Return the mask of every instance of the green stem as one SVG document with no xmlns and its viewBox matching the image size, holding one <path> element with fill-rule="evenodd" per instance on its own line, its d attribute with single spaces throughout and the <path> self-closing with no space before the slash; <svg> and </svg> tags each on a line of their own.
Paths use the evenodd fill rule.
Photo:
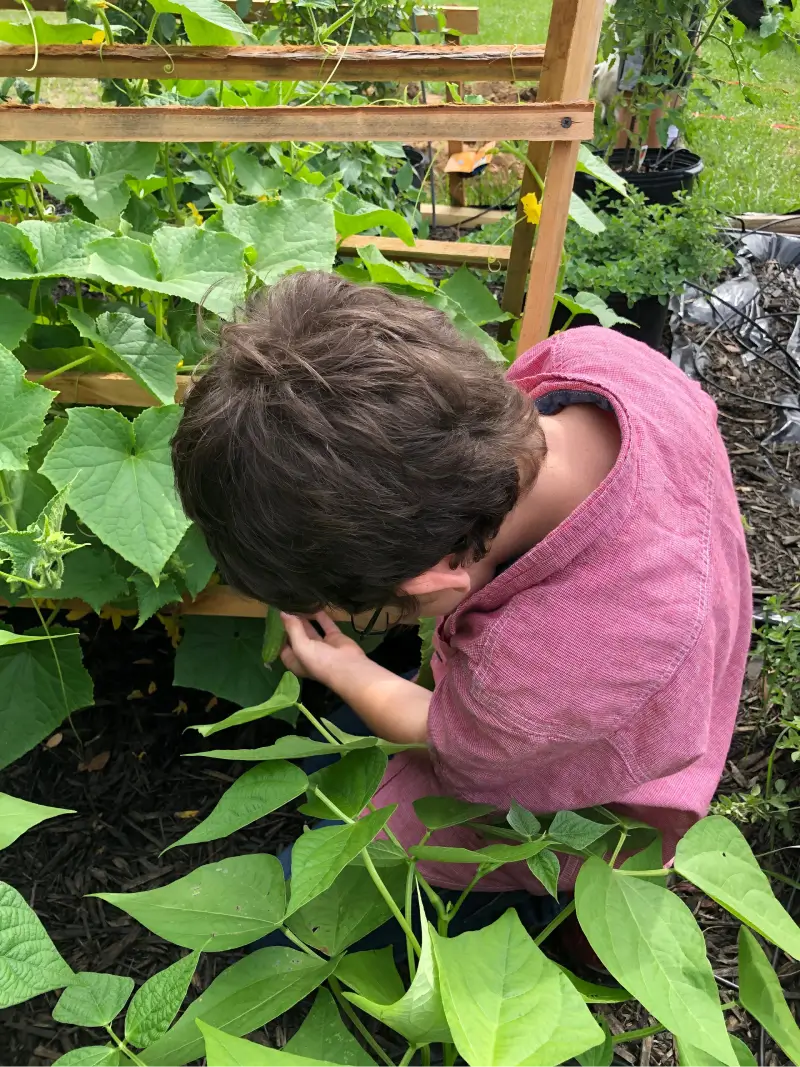
<svg viewBox="0 0 800 1067">
<path fill-rule="evenodd" d="M 399 1067 L 406 1067 L 410 1064 L 414 1054 L 417 1050 L 417 1046 L 409 1045 L 408 1049 L 400 1061 Z"/>
<path fill-rule="evenodd" d="M 433 889 L 424 877 L 417 871 L 415 872 L 418 883 L 423 890 L 436 911 L 438 917 L 442 918 L 447 913 L 443 902 L 437 893 Z"/>
<path fill-rule="evenodd" d="M 627 876 L 643 878 L 658 877 L 664 877 L 674 872 L 668 868 L 663 868 L 659 869 L 647 870 L 622 869 L 618 869 L 615 873 L 622 876 Z"/>
<path fill-rule="evenodd" d="M 33 103 L 38 104 L 40 100 L 42 81 L 42 77 L 36 77 L 34 84 L 34 94 Z M 32 144 L 32 153 L 35 153 L 35 141 Z"/>
<path fill-rule="evenodd" d="M 312 786 L 311 790 L 318 799 L 322 801 L 336 817 L 343 822 L 352 825 L 357 821 L 347 815 L 316 786 Z"/>
<path fill-rule="evenodd" d="M 305 953 L 319 960 L 323 960 L 324 958 L 298 938 L 287 926 L 281 924 L 280 930 L 286 938 Z"/>
<path fill-rule="evenodd" d="M 163 338 L 164 334 L 164 299 L 162 294 L 151 291 L 151 296 L 155 312 L 156 328 L 155 332 L 159 338 Z"/>
<path fill-rule="evenodd" d="M 176 195 L 174 179 L 171 167 L 169 155 L 169 144 L 165 143 L 161 147 L 160 151 L 162 164 L 165 170 L 167 198 L 176 221 L 180 223 L 184 220 L 180 211 Z"/>
<path fill-rule="evenodd" d="M 662 1024 L 658 1023 L 651 1026 L 615 1035 L 612 1035 L 612 1044 L 615 1045 L 632 1041 L 636 1041 L 661 1032 L 666 1029 Z"/>
<path fill-rule="evenodd" d="M 112 29 L 108 19 L 102 8 L 98 8 L 98 14 L 105 33 L 106 41 L 109 44 L 114 44 L 114 37 Z"/>
<path fill-rule="evenodd" d="M 0 495 L 3 499 L 0 503 L 0 517 L 9 529 L 13 530 L 17 529 L 16 517 L 11 495 L 8 488 L 4 472 L 0 471 Z"/>
<path fill-rule="evenodd" d="M 298 701 L 295 706 L 328 742 L 339 746 L 341 742 L 329 731 L 325 728 L 317 718 L 302 703 Z"/>
<path fill-rule="evenodd" d="M 31 285 L 31 290 L 28 305 L 28 312 L 35 315 L 35 308 L 39 287 L 40 278 L 34 278 Z"/>
<path fill-rule="evenodd" d="M 88 361 L 93 357 L 93 352 L 76 359 L 58 368 L 43 375 L 37 379 L 37 384 L 42 384 Z"/>
<path fill-rule="evenodd" d="M 82 286 L 80 282 L 76 280 L 74 286 L 76 302 L 79 311 L 83 312 L 84 310 L 82 290 Z"/>
<path fill-rule="evenodd" d="M 369 853 L 365 847 L 361 853 L 366 868 L 380 894 L 403 930 L 413 950 L 418 957 L 421 955 L 421 946 L 411 927 L 406 921 L 405 917 L 380 876 Z"/>
<path fill-rule="evenodd" d="M 537 946 L 541 945 L 552 932 L 564 921 L 575 912 L 575 901 L 571 900 L 562 910 L 541 932 L 533 941 Z"/>
<path fill-rule="evenodd" d="M 620 834 L 619 840 L 609 861 L 609 865 L 613 867 L 620 853 L 629 833 L 624 829 Z"/>
<path fill-rule="evenodd" d="M 489 868 L 479 866 L 477 871 L 468 885 L 463 891 L 450 910 L 446 913 L 445 920 L 445 932 L 450 923 L 469 894 L 478 882 L 489 872 Z"/>
<path fill-rule="evenodd" d="M 110 1025 L 105 1025 L 104 1028 L 121 1053 L 139 1067 L 146 1067 L 143 1061 L 122 1041 L 116 1035 Z"/>
<path fill-rule="evenodd" d="M 415 863 L 412 859 L 408 866 L 405 892 L 404 911 L 407 922 L 411 927 L 413 918 L 413 894 L 415 882 Z M 416 961 L 407 938 L 407 957 L 410 979 L 413 981 L 416 971 Z"/>
<path fill-rule="evenodd" d="M 159 12 L 155 11 L 147 30 L 145 44 L 149 45 L 152 43 L 159 17 Z"/>
<path fill-rule="evenodd" d="M 332 975 L 327 979 L 331 989 L 340 1007 L 367 1044 L 387 1067 L 394 1067 L 393 1062 L 366 1027 L 358 1016 L 351 1003 L 344 997 L 341 986 L 337 978 Z"/>
</svg>

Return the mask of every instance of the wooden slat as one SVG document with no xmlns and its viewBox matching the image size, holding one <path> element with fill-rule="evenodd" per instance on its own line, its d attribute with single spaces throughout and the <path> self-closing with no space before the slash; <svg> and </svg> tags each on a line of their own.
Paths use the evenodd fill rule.
<svg viewBox="0 0 800 1067">
<path fill-rule="evenodd" d="M 265 618 L 267 609 L 265 604 L 247 597 L 224 585 L 210 585 L 192 601 L 184 601 L 178 610 L 180 614 L 192 615 L 229 616 L 249 618 Z"/>
<path fill-rule="evenodd" d="M 47 387 L 58 392 L 57 402 L 68 404 L 111 406 L 148 407 L 157 404 L 156 399 L 146 390 L 122 373 L 90 373 L 68 372 L 47 380 Z M 177 382 L 176 400 L 181 400 L 190 381 L 189 375 L 178 375 Z M 27 372 L 28 379 L 34 381 L 47 372 L 31 370 Z"/>
<path fill-rule="evenodd" d="M 439 8 L 444 14 L 447 27 L 456 31 L 463 35 L 476 35 L 479 31 L 479 11 L 477 7 L 464 7 L 444 5 Z M 65 11 L 65 0 L 28 0 L 28 6 L 35 11 Z M 435 14 L 419 14 L 416 18 L 416 28 L 421 32 L 437 32 L 439 28 L 438 20 Z M 254 0 L 252 14 L 248 17 L 271 21 L 270 0 Z M 0 10 L 13 10 L 17 11 L 21 9 L 18 0 L 0 0 Z M 236 7 L 237 0 L 223 0 L 230 7 Z"/>
<path fill-rule="evenodd" d="M 506 219 L 509 213 L 501 210 L 483 210 L 479 207 L 469 206 L 451 206 L 436 204 L 435 221 L 437 226 L 450 226 L 459 227 L 466 230 L 473 229 Z M 423 218 L 432 223 L 434 219 L 434 212 L 432 203 L 423 202 L 419 204 L 419 211 Z"/>
<path fill-rule="evenodd" d="M 309 141 L 335 142 L 350 141 L 406 141 L 458 138 L 468 140 L 498 138 L 581 141 L 593 135 L 593 105 L 588 102 L 539 104 L 324 107 L 225 108 L 196 107 L 126 108 L 63 108 L 38 105 L 3 105 L 0 109 L 0 127 L 4 141 L 33 140 L 125 142 L 130 141 L 163 142 L 196 141 L 200 135 L 205 141 L 248 142 Z"/>
<path fill-rule="evenodd" d="M 379 238 L 357 234 L 340 243 L 339 253 L 346 256 L 356 255 L 359 248 L 375 243 L 386 257 L 391 260 L 459 266 L 464 265 L 477 269 L 506 270 L 511 247 L 505 245 L 419 240 L 410 248 L 397 238 Z"/>
<path fill-rule="evenodd" d="M 730 221 L 733 228 L 743 228 L 747 230 L 764 230 L 771 233 L 780 233 L 794 235 L 800 235 L 800 212 L 790 215 L 784 215 L 757 213 L 746 213 L 739 216 L 732 216 Z"/>
<path fill-rule="evenodd" d="M 551 101 L 588 95 L 597 51 L 602 19 L 605 8 L 604 0 L 559 0 L 553 7 L 537 96 L 538 101 Z M 522 309 L 535 229 L 526 220 L 521 202 L 523 197 L 532 192 L 539 193 L 539 187 L 533 172 L 545 179 L 553 145 L 538 140 L 528 146 L 528 166 L 524 169 L 511 255 L 502 302 L 504 309 L 518 317 Z M 530 291 L 535 291 L 537 302 L 551 302 L 553 294 L 540 284 L 543 279 L 531 277 Z M 560 257 L 561 244 L 553 252 Z"/>
<path fill-rule="evenodd" d="M 182 79 L 285 81 L 298 80 L 385 81 L 404 83 L 421 80 L 531 80 L 539 77 L 544 53 L 544 46 L 504 45 L 443 46 L 412 45 L 404 46 L 353 46 L 333 51 L 311 46 L 174 46 L 167 56 L 161 47 L 142 45 L 55 44 L 39 46 L 36 73 L 38 77 Z M 0 66 L 5 76 L 28 76 L 37 55 L 33 45 L 0 47 Z"/>
</svg>

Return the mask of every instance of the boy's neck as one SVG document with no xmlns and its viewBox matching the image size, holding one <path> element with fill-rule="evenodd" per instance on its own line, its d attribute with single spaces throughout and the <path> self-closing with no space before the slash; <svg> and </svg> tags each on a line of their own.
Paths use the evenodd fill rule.
<svg viewBox="0 0 800 1067">
<path fill-rule="evenodd" d="M 484 563 L 493 569 L 522 555 L 540 542 L 569 516 L 601 483 L 610 472 L 617 460 L 621 439 L 619 425 L 614 415 L 593 405 L 582 404 L 568 407 L 555 416 L 540 416 L 540 424 L 546 440 L 547 454 L 536 481 L 520 500 L 501 526 Z"/>
</svg>

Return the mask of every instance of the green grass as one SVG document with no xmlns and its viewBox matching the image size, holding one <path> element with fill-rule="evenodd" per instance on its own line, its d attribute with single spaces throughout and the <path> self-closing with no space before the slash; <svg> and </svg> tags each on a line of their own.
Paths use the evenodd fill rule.
<svg viewBox="0 0 800 1067">
<path fill-rule="evenodd" d="M 733 213 L 748 211 L 784 213 L 800 208 L 800 54 L 800 53 L 786 43 L 779 51 L 760 60 L 757 66 L 763 80 L 753 86 L 764 102 L 761 107 L 748 104 L 737 86 L 725 84 L 717 95 L 717 111 L 704 107 L 701 117 L 688 119 L 685 132 L 689 147 L 702 156 L 705 166 L 703 186 L 720 209 Z M 545 42 L 551 0 L 473 0 L 480 8 L 481 33 L 475 41 L 482 43 L 541 43 Z M 711 57 L 721 80 L 732 80 L 732 74 L 718 45 Z M 777 122 L 796 127 L 792 129 L 772 128 Z M 469 5 L 472 0 L 448 0 Z M 469 195 L 472 202 L 486 199 Z"/>
</svg>

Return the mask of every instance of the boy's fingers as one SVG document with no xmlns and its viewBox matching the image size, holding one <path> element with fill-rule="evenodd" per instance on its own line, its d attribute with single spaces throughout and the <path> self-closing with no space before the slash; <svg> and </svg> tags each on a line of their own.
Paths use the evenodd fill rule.
<svg viewBox="0 0 800 1067">
<path fill-rule="evenodd" d="M 340 633 L 339 628 L 326 612 L 319 612 L 314 616 L 314 620 L 321 628 L 325 636 L 331 636 Z"/>
<path fill-rule="evenodd" d="M 290 643 L 295 644 L 311 639 L 315 636 L 311 628 L 308 623 L 296 616 L 284 613 L 280 613 Z"/>
</svg>

